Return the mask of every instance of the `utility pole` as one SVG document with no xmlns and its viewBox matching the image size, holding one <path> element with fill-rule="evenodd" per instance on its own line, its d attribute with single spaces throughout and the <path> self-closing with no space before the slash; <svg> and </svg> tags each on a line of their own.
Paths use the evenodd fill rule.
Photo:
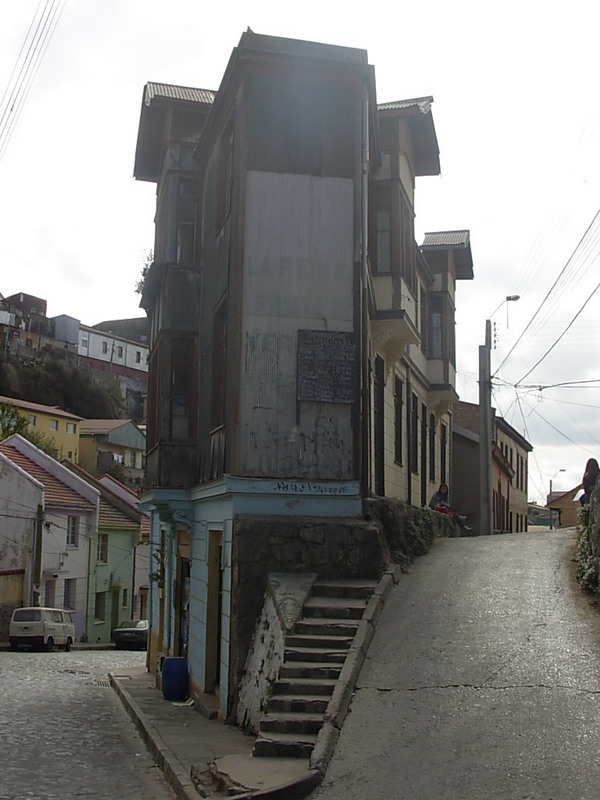
<svg viewBox="0 0 600 800">
<path fill-rule="evenodd" d="M 479 347 L 479 447 L 480 489 L 479 493 L 480 505 L 480 535 L 491 534 L 493 530 L 493 520 L 492 507 L 493 503 L 492 484 L 492 418 L 491 395 L 491 351 L 492 347 L 491 324 L 491 319 L 504 303 L 515 302 L 521 298 L 518 294 L 507 295 L 485 322 L 485 344 Z M 508 326 L 508 309 L 507 311 L 507 328 Z"/>
<path fill-rule="evenodd" d="M 485 344 L 479 347 L 479 455 L 480 489 L 479 494 L 480 506 L 479 535 L 492 534 L 492 478 L 491 474 L 492 462 L 492 432 L 491 409 L 491 321 L 487 319 L 485 325 Z"/>
<path fill-rule="evenodd" d="M 41 579 L 41 569 L 43 518 L 43 509 L 42 505 L 38 505 L 35 521 L 35 528 L 33 558 L 32 593 L 31 601 L 33 606 L 40 606 Z"/>
</svg>

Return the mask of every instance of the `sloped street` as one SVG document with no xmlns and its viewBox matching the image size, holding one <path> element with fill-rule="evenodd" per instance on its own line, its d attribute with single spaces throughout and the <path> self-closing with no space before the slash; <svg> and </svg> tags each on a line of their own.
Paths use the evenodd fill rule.
<svg viewBox="0 0 600 800">
<path fill-rule="evenodd" d="M 600 616 L 574 582 L 575 530 L 438 540 L 430 554 L 418 561 L 389 596 L 360 676 L 349 714 L 322 785 L 310 796 L 316 800 L 345 800 L 349 798 L 431 800 L 489 800 L 498 798 L 548 800 L 596 800 L 600 791 Z"/>
</svg>

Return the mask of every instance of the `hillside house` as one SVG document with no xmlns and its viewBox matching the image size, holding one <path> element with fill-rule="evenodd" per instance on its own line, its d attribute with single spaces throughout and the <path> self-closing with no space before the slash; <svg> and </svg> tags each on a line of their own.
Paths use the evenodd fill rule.
<svg viewBox="0 0 600 800">
<path fill-rule="evenodd" d="M 93 611 L 89 604 L 89 574 L 90 548 L 98 529 L 99 492 L 56 460 L 41 451 L 17 433 L 0 442 L 3 478 L 0 482 L 0 505 L 12 513 L 9 520 L 4 520 L 5 534 L 10 541 L 14 556 L 5 550 L 2 558 L 4 565 L 12 563 L 21 573 L 21 596 L 17 605 L 41 605 L 66 608 L 71 611 L 78 640 L 86 635 L 90 616 Z M 13 517 L 19 521 L 14 526 Z M 23 488 L 24 495 L 17 494 Z"/>
<path fill-rule="evenodd" d="M 140 509 L 139 497 L 129 488 L 110 475 L 104 474 L 98 478 L 99 483 L 106 487 L 140 514 L 140 536 L 134 547 L 133 558 L 133 592 L 131 614 L 131 619 L 148 619 L 148 586 L 150 569 L 149 552 L 149 535 L 150 523 L 149 516 Z"/>
<path fill-rule="evenodd" d="M 583 484 L 580 484 L 566 491 L 554 491 L 546 496 L 546 508 L 550 514 L 550 527 L 559 528 L 574 527 L 578 525 L 578 511 L 581 507 L 580 501 L 574 499 L 579 491 L 583 489 Z"/>
<path fill-rule="evenodd" d="M 88 642 L 109 643 L 111 639 L 111 631 L 123 621 L 134 618 L 136 586 L 136 552 L 142 541 L 142 513 L 127 499 L 123 499 L 110 483 L 100 481 L 72 462 L 64 465 L 96 489 L 99 495 L 98 527 L 90 542 L 91 548 L 89 563 L 89 607 L 95 611 L 89 614 L 86 635 Z"/>
<path fill-rule="evenodd" d="M 76 461 L 79 457 L 80 431 L 80 425 L 82 418 L 55 406 L 51 406 L 5 396 L 0 396 L 0 403 L 13 407 L 27 420 L 29 428 L 42 434 L 50 440 L 56 449 L 56 455 L 59 460 L 66 458 Z"/>
<path fill-rule="evenodd" d="M 98 476 L 106 472 L 117 470 L 124 483 L 131 488 L 138 488 L 142 485 L 144 476 L 146 438 L 144 434 L 131 420 L 97 419 L 85 419 L 80 424 L 80 454 L 78 463 L 90 474 Z"/>
</svg>

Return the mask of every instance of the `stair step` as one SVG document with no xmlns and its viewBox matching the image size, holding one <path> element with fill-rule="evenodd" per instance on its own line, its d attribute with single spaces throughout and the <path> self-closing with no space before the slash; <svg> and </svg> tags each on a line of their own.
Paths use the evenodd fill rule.
<svg viewBox="0 0 600 800">
<path fill-rule="evenodd" d="M 312 596 L 305 603 L 303 609 L 304 618 L 311 617 L 322 617 L 344 619 L 361 619 L 366 607 L 366 602 L 361 599 Z"/>
<path fill-rule="evenodd" d="M 253 747 L 253 757 L 296 757 L 308 759 L 313 751 L 319 730 L 323 727 L 325 714 L 361 619 L 376 585 L 376 581 L 366 580 L 320 580 L 313 584 L 312 595 L 304 602 L 302 619 L 298 620 L 293 633 L 285 638 L 284 659 L 273 685 L 273 693 L 267 702 L 267 711 L 259 721 L 259 734 Z"/>
<path fill-rule="evenodd" d="M 301 647 L 285 647 L 284 654 L 284 663 L 293 661 L 314 662 L 328 662 L 332 663 L 343 664 L 347 656 L 347 649 L 336 650 L 331 648 Z"/>
<path fill-rule="evenodd" d="M 317 734 L 289 734 L 273 732 L 258 735 L 254 744 L 252 755 L 259 757 L 282 757 L 309 758 L 313 750 L 317 738 Z"/>
<path fill-rule="evenodd" d="M 369 598 L 373 593 L 377 585 L 377 581 L 365 579 L 343 580 L 319 580 L 314 583 L 312 589 L 313 595 L 318 594 L 322 596 L 334 597 L 357 598 Z"/>
<path fill-rule="evenodd" d="M 305 647 L 328 648 L 336 650 L 347 649 L 351 646 L 354 636 L 319 635 L 300 633 L 296 633 L 285 637 L 285 647 Z"/>
<path fill-rule="evenodd" d="M 343 620 L 324 617 L 312 617 L 298 620 L 295 626 L 295 630 L 296 634 L 306 634 L 344 636 L 354 637 L 358 628 L 358 620 Z"/>
<path fill-rule="evenodd" d="M 323 713 L 268 712 L 260 719 L 259 729 L 260 735 L 267 732 L 311 734 L 317 734 L 323 725 Z"/>
<path fill-rule="evenodd" d="M 317 662 L 295 661 L 282 664 L 280 670 L 280 678 L 285 679 L 303 678 L 304 679 L 332 679 L 337 680 L 342 668 L 342 664 L 338 663 L 324 662 Z"/>
<path fill-rule="evenodd" d="M 273 684 L 273 692 L 277 695 L 320 695 L 328 697 L 333 693 L 337 680 L 328 678 L 292 678 L 284 679 L 280 677 Z"/>
<path fill-rule="evenodd" d="M 316 714 L 322 715 L 326 712 L 330 699 L 329 695 L 317 694 L 305 694 L 286 693 L 282 694 L 275 694 L 270 697 L 267 703 L 267 714 L 280 712 L 285 713 Z"/>
</svg>

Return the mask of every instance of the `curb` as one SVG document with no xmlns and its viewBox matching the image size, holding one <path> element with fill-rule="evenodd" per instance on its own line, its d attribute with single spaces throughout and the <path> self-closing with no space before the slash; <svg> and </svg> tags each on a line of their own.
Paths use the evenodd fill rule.
<svg viewBox="0 0 600 800">
<path fill-rule="evenodd" d="M 141 736 L 146 746 L 163 772 L 168 783 L 174 790 L 179 800 L 197 800 L 200 796 L 189 776 L 184 773 L 179 762 L 174 758 L 171 752 L 167 747 L 155 726 L 151 725 L 138 705 L 123 687 L 118 677 L 111 672 L 109 678 L 112 685 Z"/>
</svg>

